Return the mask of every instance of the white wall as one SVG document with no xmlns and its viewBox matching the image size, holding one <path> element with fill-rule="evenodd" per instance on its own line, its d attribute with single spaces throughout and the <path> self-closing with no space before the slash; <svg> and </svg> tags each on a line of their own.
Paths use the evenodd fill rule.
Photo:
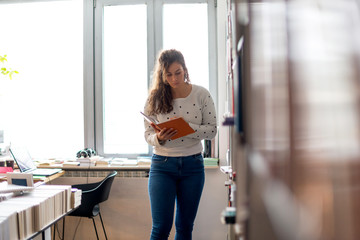
<svg viewBox="0 0 360 240">
<path fill-rule="evenodd" d="M 128 178 L 116 177 L 113 183 L 109 199 L 100 205 L 103 219 L 109 239 L 124 240 L 144 240 L 149 239 L 152 224 L 149 200 L 147 187 L 148 183 L 148 178 Z M 227 231 L 227 227 L 220 222 L 221 211 L 226 207 L 226 190 L 224 186 L 225 175 L 221 173 L 219 169 L 214 169 L 206 169 L 206 177 L 204 189 L 197 216 L 194 228 L 193 235 L 193 240 L 217 240 L 226 239 Z M 73 239 L 76 227 L 79 226 L 77 230 L 75 239 L 96 239 L 95 233 L 91 219 L 85 218 L 73 217 L 66 217 L 65 224 L 65 239 Z M 53 181 L 52 184 L 60 184 L 71 185 L 79 183 L 84 183 L 87 181 L 85 177 L 62 177 Z M 104 239 L 99 218 L 97 216 L 96 220 L 100 239 Z M 89 178 L 89 182 L 97 182 L 103 178 Z M 60 220 L 58 228 L 62 233 L 62 223 Z M 174 231 L 173 229 L 169 239 L 174 239 Z"/>
</svg>

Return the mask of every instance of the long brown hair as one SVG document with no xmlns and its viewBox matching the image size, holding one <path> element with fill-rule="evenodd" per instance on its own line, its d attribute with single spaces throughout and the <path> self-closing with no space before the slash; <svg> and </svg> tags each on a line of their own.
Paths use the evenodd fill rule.
<svg viewBox="0 0 360 240">
<path fill-rule="evenodd" d="M 147 110 L 150 115 L 162 114 L 171 112 L 173 109 L 172 103 L 173 101 L 173 97 L 171 91 L 171 86 L 167 83 L 166 78 L 166 73 L 170 65 L 175 62 L 179 63 L 183 67 L 185 79 L 184 80 L 185 82 L 190 83 L 188 71 L 185 62 L 184 58 L 181 52 L 174 49 L 170 49 L 168 50 L 164 50 L 159 53 L 157 61 L 154 68 L 152 83 L 148 99 L 148 108 Z"/>
</svg>

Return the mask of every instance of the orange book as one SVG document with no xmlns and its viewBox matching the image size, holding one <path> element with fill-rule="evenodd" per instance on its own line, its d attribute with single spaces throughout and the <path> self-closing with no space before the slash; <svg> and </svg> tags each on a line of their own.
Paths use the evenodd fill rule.
<svg viewBox="0 0 360 240">
<path fill-rule="evenodd" d="M 160 129 L 167 128 L 167 129 L 172 128 L 178 131 L 176 135 L 175 135 L 170 139 L 174 140 L 181 137 L 191 134 L 195 132 L 185 120 L 181 117 L 175 118 L 168 121 L 162 123 L 158 123 L 152 118 L 145 114 L 141 112 L 141 114 L 143 114 L 146 120 L 153 124 Z"/>
</svg>

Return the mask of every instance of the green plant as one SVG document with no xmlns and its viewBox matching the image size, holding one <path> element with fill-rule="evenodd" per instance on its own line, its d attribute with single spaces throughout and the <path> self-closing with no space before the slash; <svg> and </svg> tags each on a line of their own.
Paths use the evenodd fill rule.
<svg viewBox="0 0 360 240">
<path fill-rule="evenodd" d="M 13 70 L 10 68 L 6 68 L 6 66 L 2 66 L 0 70 L 2 75 L 6 75 L 4 76 L 8 75 L 11 81 L 12 78 L 14 73 L 18 74 L 18 71 L 14 70 Z M 1 65 L 5 65 L 5 62 L 7 62 L 7 55 L 3 55 L 2 57 L 0 54 L 0 59 Z"/>
</svg>

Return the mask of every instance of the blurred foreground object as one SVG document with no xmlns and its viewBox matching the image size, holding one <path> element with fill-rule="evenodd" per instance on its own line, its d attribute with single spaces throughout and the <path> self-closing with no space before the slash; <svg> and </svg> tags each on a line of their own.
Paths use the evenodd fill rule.
<svg viewBox="0 0 360 240">
<path fill-rule="evenodd" d="M 239 143 L 240 147 L 246 148 L 245 160 L 249 167 L 247 182 L 247 196 L 249 216 L 245 222 L 246 228 L 245 239 L 256 240 L 270 239 L 291 240 L 336 240 L 340 239 L 355 240 L 360 239 L 360 129 L 360 13 L 360 1 L 352 0 L 298 0 L 272 1 L 249 1 L 249 12 L 250 20 L 248 25 L 239 27 L 245 37 L 244 50 L 240 56 L 246 64 L 241 74 L 244 79 L 245 144 Z M 240 200 L 235 206 L 244 205 L 240 190 L 235 198 Z M 241 170 L 234 164 L 235 173 Z M 235 161 L 243 161 L 240 154 Z"/>
</svg>

